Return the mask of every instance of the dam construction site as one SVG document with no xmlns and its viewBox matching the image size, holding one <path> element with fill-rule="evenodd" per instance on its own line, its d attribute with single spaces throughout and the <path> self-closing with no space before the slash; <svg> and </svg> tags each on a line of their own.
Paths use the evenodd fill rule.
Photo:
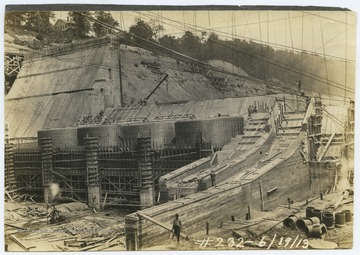
<svg viewBox="0 0 360 255">
<path fill-rule="evenodd" d="M 119 30 L 117 33 L 37 50 L 24 51 L 11 47 L 13 32 L 5 32 L 9 46 L 5 48 L 5 54 L 9 59 L 6 69 L 9 77 L 15 72 L 14 82 L 5 97 L 4 235 L 5 251 L 91 251 L 297 249 L 348 249 L 353 247 L 353 235 L 355 90 L 348 78 L 342 100 L 332 94 L 340 94 L 342 86 L 320 91 L 310 84 L 312 77 L 303 78 L 308 84 L 279 82 L 274 79 L 263 80 L 253 77 L 241 68 L 222 60 L 201 61 L 156 43 Z M 173 224 L 176 214 L 181 221 L 180 241 L 175 240 Z"/>
</svg>

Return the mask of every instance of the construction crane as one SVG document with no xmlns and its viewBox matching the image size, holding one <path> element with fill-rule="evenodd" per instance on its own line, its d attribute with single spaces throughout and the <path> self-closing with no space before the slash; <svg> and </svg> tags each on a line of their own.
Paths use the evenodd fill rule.
<svg viewBox="0 0 360 255">
<path fill-rule="evenodd" d="M 169 76 L 167 73 L 165 76 L 159 83 L 150 93 L 145 99 L 146 102 L 151 96 L 160 86 L 167 78 Z"/>
</svg>

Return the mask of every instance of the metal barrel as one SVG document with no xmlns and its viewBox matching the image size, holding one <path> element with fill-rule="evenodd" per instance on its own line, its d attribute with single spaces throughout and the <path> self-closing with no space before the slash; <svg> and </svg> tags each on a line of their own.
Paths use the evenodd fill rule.
<svg viewBox="0 0 360 255">
<path fill-rule="evenodd" d="M 345 213 L 345 217 L 346 223 L 349 223 L 353 221 L 352 213 L 351 210 L 343 210 L 342 213 Z"/>
<path fill-rule="evenodd" d="M 306 218 L 312 217 L 313 215 L 312 210 L 316 208 L 314 207 L 307 207 L 306 210 Z"/>
<path fill-rule="evenodd" d="M 325 224 L 315 224 L 313 225 L 309 225 L 305 227 L 305 233 L 307 237 L 319 238 L 323 239 L 326 237 L 327 233 L 327 229 Z"/>
<path fill-rule="evenodd" d="M 310 220 L 311 220 L 312 224 L 320 224 L 321 222 L 319 218 L 315 216 L 314 217 L 306 218 Z"/>
<path fill-rule="evenodd" d="M 339 228 L 347 226 L 346 225 L 346 217 L 345 213 L 341 212 L 337 213 L 335 213 L 335 227 L 339 227 Z"/>
<path fill-rule="evenodd" d="M 283 227 L 289 229 L 295 229 L 296 227 L 296 222 L 298 219 L 296 215 L 291 215 L 287 217 L 283 222 Z"/>
<path fill-rule="evenodd" d="M 302 219 L 298 219 L 296 222 L 296 228 L 301 231 L 305 231 L 306 226 L 311 225 L 313 224 L 311 220 L 308 218 L 304 218 Z"/>
<path fill-rule="evenodd" d="M 334 214 L 331 212 L 323 212 L 322 216 L 323 222 L 326 225 L 327 229 L 331 229 L 334 228 Z"/>
<path fill-rule="evenodd" d="M 322 211 L 318 209 L 315 209 L 315 208 L 311 210 L 312 214 L 312 217 L 317 217 L 321 220 L 319 221 L 322 222 Z"/>
</svg>

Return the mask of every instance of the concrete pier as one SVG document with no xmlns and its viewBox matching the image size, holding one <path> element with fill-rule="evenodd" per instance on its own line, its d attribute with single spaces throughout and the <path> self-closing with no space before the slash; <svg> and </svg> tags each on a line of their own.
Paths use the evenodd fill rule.
<svg viewBox="0 0 360 255">
<path fill-rule="evenodd" d="M 53 160 L 53 152 L 52 139 L 50 138 L 44 138 L 40 140 L 41 148 L 41 152 L 42 172 L 42 178 L 44 191 L 44 200 L 45 204 L 48 204 L 51 200 L 52 199 L 50 189 L 50 185 L 52 181 Z"/>
<path fill-rule="evenodd" d="M 150 207 L 154 204 L 154 185 L 153 180 L 152 165 L 150 161 L 152 155 L 150 137 L 144 138 L 137 138 L 138 148 L 138 166 L 140 174 L 140 203 L 141 209 L 144 209 Z"/>
<path fill-rule="evenodd" d="M 101 198 L 100 191 L 99 177 L 98 168 L 98 148 L 97 139 L 92 137 L 88 137 L 90 138 L 86 138 L 85 152 L 86 160 L 87 179 L 88 203 L 89 207 L 95 208 L 96 209 L 100 209 L 100 196 Z"/>
</svg>

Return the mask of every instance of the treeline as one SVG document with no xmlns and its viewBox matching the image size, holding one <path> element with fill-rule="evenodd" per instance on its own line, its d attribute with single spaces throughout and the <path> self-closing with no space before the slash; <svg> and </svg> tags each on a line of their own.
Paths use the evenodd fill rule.
<svg viewBox="0 0 360 255">
<path fill-rule="evenodd" d="M 93 31 L 96 37 L 100 37 L 113 32 L 112 29 L 106 28 L 98 23 L 94 22 L 90 22 L 86 17 L 91 17 L 99 21 L 115 27 L 119 26 L 119 24 L 112 16 L 109 12 L 101 11 L 96 11 L 92 13 L 88 11 L 83 12 L 69 12 L 67 13 L 69 20 L 69 22 L 73 24 L 69 29 L 75 39 L 85 38 L 90 36 Z M 55 21 L 55 13 L 50 11 L 38 11 L 36 12 L 6 12 L 5 17 L 5 26 L 12 26 L 23 27 L 38 33 L 44 36 L 44 33 L 55 32 L 51 23 L 51 21 Z"/>
<path fill-rule="evenodd" d="M 216 59 L 225 61 L 243 69 L 252 77 L 267 81 L 279 81 L 292 86 L 298 86 L 298 81 L 302 80 L 302 85 L 312 90 L 315 85 L 319 92 L 330 92 L 329 86 L 323 81 L 332 80 L 342 84 L 344 75 L 338 72 L 345 69 L 343 61 L 326 60 L 321 56 L 304 51 L 299 52 L 281 49 L 275 49 L 267 45 L 245 40 L 236 39 L 228 40 L 221 39 L 217 34 L 204 32 L 197 34 L 186 30 L 181 37 L 166 35 L 164 27 L 155 20 L 146 21 L 136 18 L 134 24 L 129 27 L 129 33 L 187 55 L 191 57 L 205 62 Z M 68 12 L 68 16 L 73 25 L 68 31 L 55 31 L 52 27 L 50 20 L 55 21 L 55 16 L 53 12 L 5 12 L 5 25 L 25 27 L 37 33 L 36 38 L 45 44 L 70 42 L 75 39 L 85 39 L 93 36 L 98 37 L 117 32 L 114 28 L 119 28 L 119 23 L 112 16 L 110 12 L 101 11 L 91 12 Z M 129 36 L 127 43 L 141 46 L 143 41 Z M 110 26 L 105 27 L 97 22 L 91 21 L 88 17 Z M 355 69 L 352 64 L 350 68 Z"/>
<path fill-rule="evenodd" d="M 159 36 L 159 32 L 164 29 L 161 27 L 155 27 L 153 22 L 148 23 L 141 20 L 137 19 L 135 24 L 130 27 L 129 32 L 150 41 L 156 42 L 163 46 L 187 55 L 191 57 L 205 62 L 216 59 L 225 61 L 243 69 L 252 77 L 267 81 L 278 82 L 280 81 L 289 85 L 298 86 L 299 80 L 309 84 L 310 82 L 323 86 L 317 82 L 311 79 L 319 75 L 322 75 L 327 71 L 323 68 L 324 64 L 324 58 L 315 54 L 311 54 L 304 51 L 300 52 L 296 52 L 288 50 L 277 50 L 267 45 L 257 43 L 253 41 L 243 40 L 238 39 L 226 40 L 221 39 L 217 34 L 213 33 L 207 34 L 205 31 L 198 35 L 190 31 L 185 31 L 181 37 L 177 37 L 169 35 Z M 140 39 L 137 43 L 141 43 Z"/>
<path fill-rule="evenodd" d="M 277 83 L 282 86 L 287 88 L 292 87 L 293 90 L 302 90 L 309 94 L 326 94 L 338 97 L 346 96 L 354 97 L 355 67 L 354 63 L 327 57 L 310 52 L 304 51 L 294 51 L 287 49 L 276 49 L 265 44 L 261 44 L 250 40 L 243 40 L 235 38 L 230 40 L 221 39 L 217 34 L 202 32 L 198 35 L 190 31 L 185 31 L 181 37 L 175 37 L 170 35 L 158 36 L 160 30 L 158 26 L 152 34 L 148 32 L 143 33 L 144 29 L 148 30 L 152 28 L 151 22 L 147 24 L 139 20 L 130 28 L 129 32 L 137 35 L 146 34 L 150 36 L 145 39 L 156 41 L 161 45 L 202 61 L 206 62 L 210 60 L 222 60 L 241 68 L 249 74 L 249 76 L 273 83 Z"/>
</svg>

